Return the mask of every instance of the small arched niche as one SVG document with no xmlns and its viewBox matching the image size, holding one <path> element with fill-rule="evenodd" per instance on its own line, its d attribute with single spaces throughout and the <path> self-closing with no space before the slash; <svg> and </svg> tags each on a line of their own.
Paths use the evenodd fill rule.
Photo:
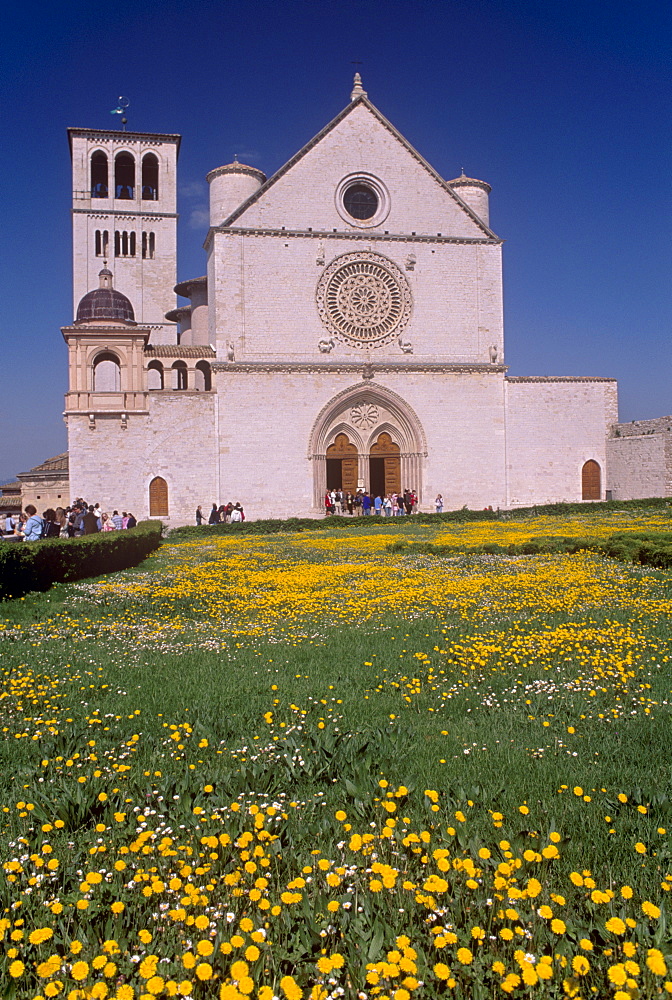
<svg viewBox="0 0 672 1000">
<path fill-rule="evenodd" d="M 148 364 L 147 375 L 148 390 L 160 390 L 164 389 L 164 371 L 163 366 L 160 361 L 154 360 Z"/>
<path fill-rule="evenodd" d="M 206 361 L 201 360 L 195 365 L 195 389 L 201 391 L 210 391 L 212 387 L 212 378 L 210 364 Z"/>
<path fill-rule="evenodd" d="M 91 198 L 108 198 L 108 156 L 102 151 L 97 151 L 92 154 L 90 164 Z"/>
<path fill-rule="evenodd" d="M 159 194 L 159 163 L 157 157 L 152 153 L 146 153 L 142 160 L 142 175 L 141 196 L 142 200 L 148 200 L 153 201 L 158 200 Z"/>
<path fill-rule="evenodd" d="M 98 392 L 121 391 L 121 368 L 119 360 L 117 356 L 111 352 L 103 352 L 95 358 L 93 366 L 93 391 Z"/>
<path fill-rule="evenodd" d="M 115 198 L 123 200 L 132 200 L 135 196 L 135 159 L 128 153 L 124 152 L 117 155 L 115 159 Z"/>
</svg>

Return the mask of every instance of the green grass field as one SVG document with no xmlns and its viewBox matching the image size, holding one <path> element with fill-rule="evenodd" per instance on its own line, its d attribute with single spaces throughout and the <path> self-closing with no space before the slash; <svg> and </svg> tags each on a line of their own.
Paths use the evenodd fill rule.
<svg viewBox="0 0 672 1000">
<path fill-rule="evenodd" d="M 672 877 L 670 572 L 617 562 L 594 553 L 503 556 L 468 550 L 553 536 L 605 537 L 614 532 L 670 533 L 670 520 L 662 512 L 642 510 L 454 525 L 401 523 L 268 536 L 203 533 L 177 536 L 137 569 L 0 604 L 2 753 L 3 997 L 136 998 L 158 997 L 367 998 L 542 996 L 653 997 L 672 992 L 672 942 L 666 915 Z M 414 542 L 452 549 L 445 555 L 413 549 Z"/>
</svg>

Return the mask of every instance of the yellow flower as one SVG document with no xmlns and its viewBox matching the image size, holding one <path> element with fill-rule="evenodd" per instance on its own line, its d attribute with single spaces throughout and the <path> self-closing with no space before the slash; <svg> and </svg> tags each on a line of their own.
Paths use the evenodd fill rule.
<svg viewBox="0 0 672 1000">
<path fill-rule="evenodd" d="M 579 955 L 572 958 L 572 968 L 575 974 L 581 976 L 586 975 L 590 968 L 590 964 L 588 960 L 585 956 Z"/>
<path fill-rule="evenodd" d="M 9 975 L 13 978 L 18 978 L 22 976 L 25 969 L 25 966 L 23 962 L 19 960 L 15 960 L 10 964 L 9 969 Z"/>
<path fill-rule="evenodd" d="M 667 967 L 662 952 L 659 950 L 654 948 L 647 951 L 646 965 L 649 970 L 656 975 L 661 976 L 665 976 L 667 973 Z"/>
<path fill-rule="evenodd" d="M 249 967 L 247 963 L 241 960 L 240 960 L 233 963 L 230 970 L 230 975 L 232 979 L 239 980 L 248 975 L 249 971 Z"/>
<path fill-rule="evenodd" d="M 564 921 L 558 918 L 554 918 L 551 922 L 551 929 L 553 933 L 560 935 L 564 934 L 566 930 L 566 925 Z"/>
<path fill-rule="evenodd" d="M 441 980 L 447 980 L 450 976 L 450 968 L 446 964 L 442 963 L 438 963 L 434 965 L 434 972 L 437 978 Z"/>
<path fill-rule="evenodd" d="M 87 962 L 83 961 L 78 961 L 71 967 L 71 977 L 77 981 L 81 981 L 88 977 L 89 971 L 89 966 Z"/>
<path fill-rule="evenodd" d="M 459 948 L 456 954 L 457 960 L 462 964 L 467 965 L 472 963 L 473 959 L 473 955 L 471 951 L 467 947 Z"/>
<path fill-rule="evenodd" d="M 206 981 L 212 978 L 212 972 L 213 974 L 212 966 L 206 962 L 202 962 L 197 965 L 195 971 L 197 978 L 202 981 Z"/>
<path fill-rule="evenodd" d="M 605 928 L 610 932 L 619 935 L 623 935 L 626 930 L 626 926 L 623 920 L 617 917 L 611 917 L 605 924 Z"/>
<path fill-rule="evenodd" d="M 53 935 L 53 930 L 50 928 L 40 928 L 42 929 L 37 929 L 31 932 L 29 936 L 29 942 L 34 945 L 38 945 L 50 939 Z"/>
<path fill-rule="evenodd" d="M 646 853 L 646 846 L 641 842 L 637 842 L 634 846 L 634 848 L 637 853 L 644 854 Z"/>
<path fill-rule="evenodd" d="M 302 995 L 302 991 L 292 976 L 284 976 L 280 982 L 280 986 L 287 1000 L 301 1000 Z"/>
<path fill-rule="evenodd" d="M 614 985 L 621 986 L 625 984 L 627 979 L 627 974 L 624 967 L 619 964 L 610 967 L 607 974 L 610 982 Z"/>
<path fill-rule="evenodd" d="M 642 910 L 645 915 L 651 918 L 656 919 L 660 918 L 661 911 L 659 907 L 647 900 L 642 903 Z"/>
</svg>

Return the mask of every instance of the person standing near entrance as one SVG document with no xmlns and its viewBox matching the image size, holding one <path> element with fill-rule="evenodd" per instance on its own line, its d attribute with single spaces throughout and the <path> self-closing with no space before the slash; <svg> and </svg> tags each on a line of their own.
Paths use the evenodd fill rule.
<svg viewBox="0 0 672 1000">
<path fill-rule="evenodd" d="M 443 499 L 441 494 L 439 493 L 436 498 L 435 501 L 436 513 L 439 514 L 443 512 Z"/>
<path fill-rule="evenodd" d="M 380 495 L 376 495 L 374 502 L 374 506 L 376 515 L 381 515 L 383 502 Z"/>
<path fill-rule="evenodd" d="M 385 495 L 383 502 L 384 515 L 389 518 L 392 514 L 392 502 L 389 496 Z"/>
<path fill-rule="evenodd" d="M 362 511 L 363 515 L 370 515 L 372 503 L 369 495 L 366 491 L 361 499 Z"/>
</svg>

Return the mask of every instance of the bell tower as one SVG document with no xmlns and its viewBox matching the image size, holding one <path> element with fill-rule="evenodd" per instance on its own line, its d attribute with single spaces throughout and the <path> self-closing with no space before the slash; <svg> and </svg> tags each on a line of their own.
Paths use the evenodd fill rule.
<svg viewBox="0 0 672 1000">
<path fill-rule="evenodd" d="M 116 288 L 130 299 L 138 324 L 151 329 L 151 343 L 176 344 L 177 326 L 166 321 L 165 314 L 176 307 L 177 219 L 176 186 L 177 161 L 181 137 L 177 135 L 70 128 L 68 132 L 72 165 L 73 278 L 73 313 L 84 295 L 96 285 L 101 267 L 106 259 L 114 270 Z"/>
</svg>

